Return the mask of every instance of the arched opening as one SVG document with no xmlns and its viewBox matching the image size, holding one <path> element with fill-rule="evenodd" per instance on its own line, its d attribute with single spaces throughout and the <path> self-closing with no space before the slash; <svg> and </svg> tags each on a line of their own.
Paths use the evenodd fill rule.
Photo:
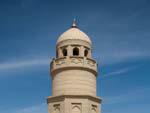
<svg viewBox="0 0 150 113">
<path fill-rule="evenodd" d="M 87 48 L 84 52 L 84 56 L 87 57 L 88 56 L 88 52 Z"/>
<path fill-rule="evenodd" d="M 73 50 L 73 56 L 78 56 L 79 54 L 79 50 L 76 46 Z"/>
<path fill-rule="evenodd" d="M 67 49 L 63 49 L 62 54 L 63 52 L 63 56 L 67 56 Z"/>
</svg>

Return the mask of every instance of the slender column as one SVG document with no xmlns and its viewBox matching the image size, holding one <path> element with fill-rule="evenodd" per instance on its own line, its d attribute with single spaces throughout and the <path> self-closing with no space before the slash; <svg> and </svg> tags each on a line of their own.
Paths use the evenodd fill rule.
<svg viewBox="0 0 150 113">
<path fill-rule="evenodd" d="M 91 49 L 88 51 L 88 57 L 91 58 L 92 58 Z"/>
<path fill-rule="evenodd" d="M 58 50 L 58 58 L 63 57 L 62 51 L 59 47 Z"/>
<path fill-rule="evenodd" d="M 72 52 L 73 54 L 72 46 L 70 44 L 67 48 L 68 54 L 68 56 L 72 56 L 73 55 Z"/>
<path fill-rule="evenodd" d="M 84 57 L 84 50 L 85 50 L 84 46 L 81 46 L 80 49 L 80 56 Z"/>
</svg>

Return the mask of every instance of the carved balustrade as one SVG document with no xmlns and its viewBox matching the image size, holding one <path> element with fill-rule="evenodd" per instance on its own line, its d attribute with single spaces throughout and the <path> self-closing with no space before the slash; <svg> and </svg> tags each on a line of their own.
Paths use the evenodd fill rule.
<svg viewBox="0 0 150 113">
<path fill-rule="evenodd" d="M 55 71 L 57 69 L 68 68 L 68 67 L 70 68 L 75 67 L 80 68 L 84 68 L 97 72 L 97 62 L 96 64 L 95 60 L 89 58 L 76 56 L 72 56 L 70 57 L 66 57 L 54 59 L 53 60 L 51 63 L 51 72 Z"/>
</svg>

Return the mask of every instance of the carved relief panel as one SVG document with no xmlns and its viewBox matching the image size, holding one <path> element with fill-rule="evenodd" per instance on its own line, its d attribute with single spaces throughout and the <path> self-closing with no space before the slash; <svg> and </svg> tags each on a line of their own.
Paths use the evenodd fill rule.
<svg viewBox="0 0 150 113">
<path fill-rule="evenodd" d="M 91 113 L 97 113 L 97 106 L 96 105 L 92 105 L 91 108 Z"/>
<path fill-rule="evenodd" d="M 56 104 L 52 107 L 54 107 L 53 113 L 60 113 L 60 104 Z"/>
<path fill-rule="evenodd" d="M 70 113 L 81 113 L 82 110 L 81 105 L 80 103 L 72 103 L 72 112 Z"/>
</svg>

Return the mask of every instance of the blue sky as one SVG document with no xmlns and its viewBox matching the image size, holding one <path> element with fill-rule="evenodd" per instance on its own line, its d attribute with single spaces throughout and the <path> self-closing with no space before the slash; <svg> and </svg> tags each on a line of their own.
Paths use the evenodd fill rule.
<svg viewBox="0 0 150 113">
<path fill-rule="evenodd" d="M 73 18 L 76 18 L 79 28 L 85 32 L 90 36 L 93 43 L 93 56 L 97 61 L 99 65 L 98 71 L 100 76 L 97 79 L 97 95 L 103 99 L 102 108 L 102 113 L 149 113 L 150 97 L 149 98 L 150 92 L 150 37 L 150 1 L 146 0 L 90 0 L 52 0 L 0 0 L 0 113 L 47 113 L 46 97 L 51 95 L 51 80 L 49 76 L 49 67 L 50 59 L 55 56 L 55 43 L 60 34 L 67 30 L 71 25 Z"/>
</svg>

